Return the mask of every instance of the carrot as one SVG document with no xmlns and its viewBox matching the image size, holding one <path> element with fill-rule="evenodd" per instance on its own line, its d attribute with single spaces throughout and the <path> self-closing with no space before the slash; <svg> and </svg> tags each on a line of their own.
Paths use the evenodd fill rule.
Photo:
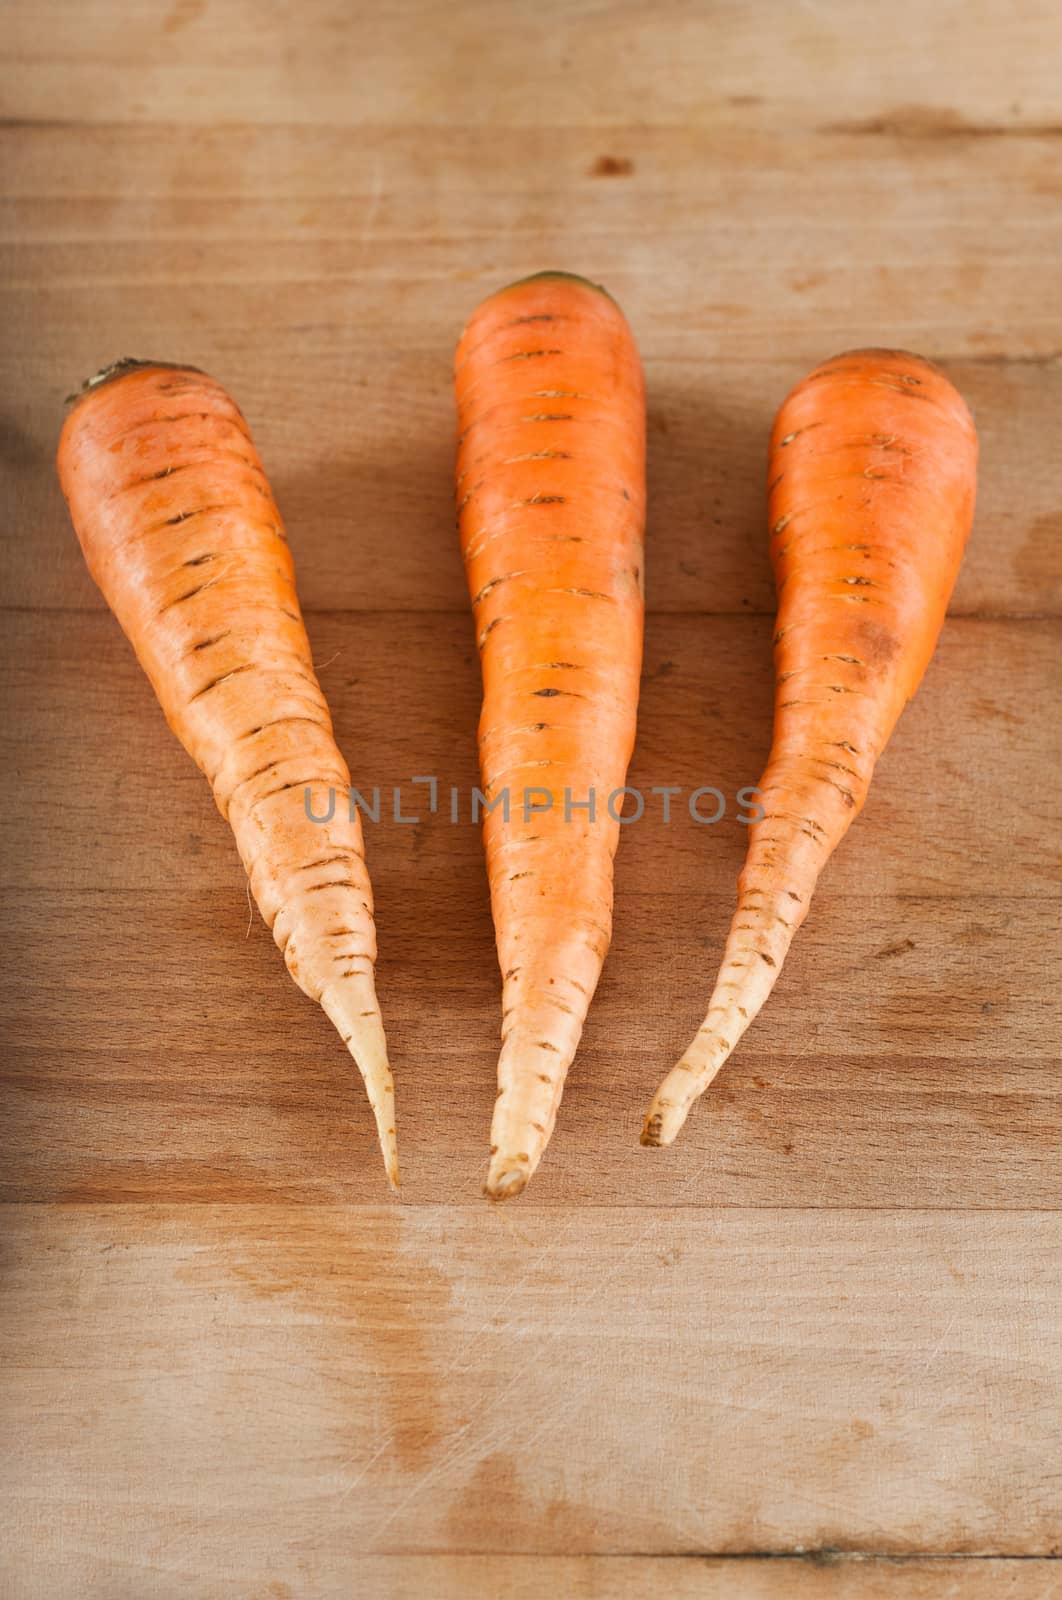
<svg viewBox="0 0 1062 1600">
<path fill-rule="evenodd" d="M 365 1080 L 390 1181 L 398 1182 L 392 1080 L 374 982 L 376 939 L 360 822 L 348 809 L 349 773 L 335 743 L 329 711 L 318 683 L 296 593 L 293 564 L 278 510 L 241 411 L 217 382 L 194 368 L 122 360 L 87 385 L 63 427 L 57 455 L 60 480 L 89 569 L 137 653 L 175 734 L 211 783 L 217 806 L 232 827 L 256 902 L 301 990 L 320 1003 L 346 1042 Z M 329 789 L 336 791 L 333 819 L 316 823 L 308 813 L 325 816 Z"/>
<path fill-rule="evenodd" d="M 907 352 L 871 349 L 846 353 L 820 366 L 792 391 L 777 414 L 770 443 L 768 504 L 770 548 L 780 602 L 775 635 L 776 695 L 773 743 L 760 788 L 764 817 L 751 825 L 747 859 L 739 880 L 738 903 L 706 1021 L 651 1103 L 641 1143 L 668 1145 L 770 994 L 825 863 L 863 806 L 873 769 L 905 704 L 913 697 L 933 654 L 973 518 L 978 440 L 965 402 L 939 368 Z"/>
<path fill-rule="evenodd" d="M 604 291 L 571 274 L 541 273 L 495 294 L 476 309 L 456 352 L 458 522 L 482 664 L 484 692 L 479 742 L 485 808 L 484 838 L 503 991 L 503 1028 L 487 1193 L 498 1200 L 521 1192 L 546 1148 L 611 936 L 612 872 L 626 770 L 634 740 L 643 630 L 644 386 L 636 345 L 620 309 Z"/>
</svg>

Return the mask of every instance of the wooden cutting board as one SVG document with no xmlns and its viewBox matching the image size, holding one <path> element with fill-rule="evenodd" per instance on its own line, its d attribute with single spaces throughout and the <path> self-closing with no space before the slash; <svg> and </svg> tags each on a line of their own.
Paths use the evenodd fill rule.
<svg viewBox="0 0 1062 1600">
<path fill-rule="evenodd" d="M 2 1277 L 4 1600 L 330 1600 L 334 1597 L 820 1597 L 1053 1595 L 1062 1577 L 1062 1087 L 1059 1059 L 1062 314 L 1059 297 L 1062 22 L 1049 6 L 799 6 L 409 0 L 385 9 L 320 0 L 54 1 L 9 0 L 4 31 L 2 409 L 5 981 Z M 385 792 L 429 773 L 467 797 L 474 781 L 478 670 L 452 519 L 450 355 L 465 316 L 490 289 L 549 264 L 605 280 L 625 308 L 642 347 L 650 397 L 649 625 L 634 785 L 717 786 L 732 802 L 715 827 L 651 809 L 620 843 L 614 944 L 547 1159 L 526 1198 L 494 1211 L 481 1201 L 497 1039 L 499 990 L 480 841 L 466 810 L 368 828 L 380 937 L 379 988 L 395 1062 L 405 1187 L 387 1195 L 360 1086 L 327 1021 L 292 985 L 247 895 L 230 836 L 83 568 L 51 466 L 65 393 L 122 353 L 194 362 L 228 384 L 249 418 L 288 523 L 319 672 L 357 784 Z M 642 1151 L 636 1137 L 651 1090 L 704 1012 L 745 842 L 733 796 L 757 778 L 770 736 L 772 595 L 764 528 L 763 459 L 772 412 L 803 370 L 858 343 L 903 344 L 943 361 L 976 412 L 984 460 L 976 528 L 935 662 L 882 762 L 866 809 L 831 865 L 772 1001 L 672 1151 Z"/>
</svg>

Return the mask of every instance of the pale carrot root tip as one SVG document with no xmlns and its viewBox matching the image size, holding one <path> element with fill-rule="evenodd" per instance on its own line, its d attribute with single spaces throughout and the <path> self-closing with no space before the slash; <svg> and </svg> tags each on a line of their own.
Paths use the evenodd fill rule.
<svg viewBox="0 0 1062 1600">
<path fill-rule="evenodd" d="M 524 1191 L 532 1174 L 525 1168 L 511 1167 L 496 1175 L 492 1174 L 484 1188 L 484 1192 L 487 1198 L 494 1202 L 499 1203 L 516 1197 Z"/>
<path fill-rule="evenodd" d="M 671 1141 L 664 1136 L 662 1113 L 650 1113 L 646 1118 L 640 1138 L 640 1144 L 645 1147 L 659 1148 Z"/>
<path fill-rule="evenodd" d="M 394 1123 L 394 1083 L 388 1059 L 382 1021 L 375 1000 L 371 978 L 360 974 L 322 995 L 320 1003 L 346 1044 L 362 1078 L 373 1114 L 380 1148 L 389 1183 L 396 1190 L 400 1184 L 396 1133 Z"/>
<path fill-rule="evenodd" d="M 646 1119 L 641 1139 L 643 1146 L 658 1148 L 670 1146 L 685 1124 L 693 1101 L 678 1102 L 669 1100 L 662 1103 L 659 1090 Z M 666 1081 L 661 1090 L 668 1085 Z"/>
</svg>

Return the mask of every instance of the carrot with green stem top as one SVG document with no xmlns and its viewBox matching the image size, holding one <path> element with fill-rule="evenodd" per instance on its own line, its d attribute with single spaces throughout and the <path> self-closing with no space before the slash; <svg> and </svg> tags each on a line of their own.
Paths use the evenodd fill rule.
<svg viewBox="0 0 1062 1600">
<path fill-rule="evenodd" d="M 547 1143 L 611 936 L 612 872 L 626 770 L 634 740 L 643 630 L 644 386 L 636 345 L 620 309 L 604 291 L 569 273 L 541 273 L 495 294 L 478 308 L 461 337 L 456 354 L 458 520 L 485 686 L 478 744 L 485 805 L 484 836 L 503 989 L 503 1030 L 487 1192 L 498 1200 L 520 1193 L 537 1166 Z"/>
<path fill-rule="evenodd" d="M 764 817 L 751 825 L 746 863 L 739 879 L 738 903 L 706 1021 L 655 1095 L 642 1134 L 644 1145 L 668 1145 L 768 997 L 828 858 L 862 808 L 874 767 L 905 704 L 912 698 L 932 657 L 972 523 L 978 442 L 968 408 L 940 369 L 908 352 L 872 349 L 846 353 L 823 364 L 793 390 L 779 410 L 770 443 L 768 489 L 770 548 L 779 597 L 775 644 L 776 689 L 774 735 L 760 790 Z"/>
<path fill-rule="evenodd" d="M 197 369 L 123 360 L 86 386 L 63 428 L 58 455 L 59 476 L 89 569 L 136 651 L 175 734 L 208 778 L 219 809 L 232 827 L 256 902 L 300 988 L 323 1007 L 350 1049 L 366 1084 L 390 1181 L 398 1182 L 392 1079 L 374 983 L 375 927 L 359 817 L 348 810 L 349 772 L 335 743 L 329 711 L 317 680 L 296 592 L 292 558 L 270 487 L 240 410 L 220 385 Z"/>
</svg>

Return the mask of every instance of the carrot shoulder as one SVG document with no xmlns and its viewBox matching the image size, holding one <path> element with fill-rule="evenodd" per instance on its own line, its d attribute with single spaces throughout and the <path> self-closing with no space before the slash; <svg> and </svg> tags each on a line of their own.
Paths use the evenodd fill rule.
<svg viewBox="0 0 1062 1600">
<path fill-rule="evenodd" d="M 764 818 L 751 826 L 746 863 L 739 879 L 738 903 L 705 1022 L 652 1101 L 641 1141 L 648 1145 L 668 1144 L 769 996 L 824 865 L 863 806 L 871 775 L 904 705 L 915 694 L 934 650 L 972 522 L 978 442 L 967 406 L 944 374 L 930 363 L 903 351 L 861 350 L 826 361 L 792 391 L 779 410 L 770 441 L 768 487 L 770 547 L 779 598 L 775 640 L 776 695 L 773 742 L 760 787 Z"/>
<path fill-rule="evenodd" d="M 612 870 L 626 770 L 634 740 L 643 630 L 644 388 L 637 350 L 622 312 L 605 292 L 570 274 L 545 273 L 516 284 L 483 302 L 464 331 L 456 355 L 458 521 L 482 666 L 484 694 L 479 736 L 486 855 L 503 989 L 503 1030 L 487 1192 L 496 1199 L 518 1194 L 533 1174 L 552 1132 L 563 1088 L 611 937 Z"/>
<path fill-rule="evenodd" d="M 329 712 L 315 674 L 295 587 L 293 564 L 281 518 L 243 416 L 223 388 L 201 371 L 158 363 L 121 362 L 87 387 L 66 420 L 57 454 L 60 480 L 89 569 L 137 653 L 173 731 L 210 781 L 218 808 L 231 826 L 257 903 L 299 988 L 322 1006 L 349 1047 L 366 1084 L 390 1181 L 398 1178 L 391 1074 L 374 982 L 375 928 L 359 818 L 348 813 L 349 773 L 336 745 Z"/>
</svg>

